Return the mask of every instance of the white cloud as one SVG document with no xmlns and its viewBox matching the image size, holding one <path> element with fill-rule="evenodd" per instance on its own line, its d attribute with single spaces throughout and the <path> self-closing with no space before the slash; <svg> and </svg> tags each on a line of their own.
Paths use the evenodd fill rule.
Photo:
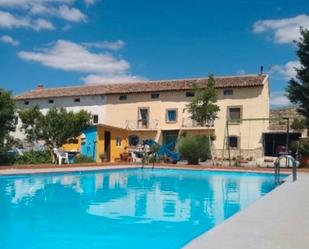
<svg viewBox="0 0 309 249">
<path fill-rule="evenodd" d="M 0 0 L 0 8 L 2 8 L 0 19 L 0 27 L 18 28 L 27 27 L 31 27 L 36 30 L 47 29 L 54 29 L 54 27 L 48 19 L 52 17 L 56 17 L 64 20 L 70 22 L 79 22 L 86 21 L 87 17 L 81 10 L 73 6 L 79 1 L 75 0 Z M 19 17 L 14 16 L 10 11 L 18 9 Z M 90 0 L 88 4 L 94 3 L 95 2 Z M 36 28 L 34 28 L 36 22 L 38 24 Z"/>
<path fill-rule="evenodd" d="M 33 22 L 32 28 L 36 30 L 36 31 L 45 30 L 51 30 L 55 29 L 54 25 L 49 21 L 44 19 L 40 19 L 42 18 L 35 20 Z"/>
<path fill-rule="evenodd" d="M 57 3 L 68 4 L 72 4 L 77 0 L 0 0 L 0 6 L 2 7 L 21 8 L 27 8 L 34 5 L 43 4 Z"/>
<path fill-rule="evenodd" d="M 13 46 L 19 46 L 20 42 L 19 44 L 19 41 L 16 40 L 10 36 L 6 35 L 5 35 L 1 37 L 0 40 L 5 43 L 9 44 Z"/>
<path fill-rule="evenodd" d="M 84 0 L 85 4 L 87 5 L 91 5 L 95 3 L 97 1 L 95 0 Z"/>
<path fill-rule="evenodd" d="M 92 73 L 103 73 L 112 74 L 123 73 L 129 69 L 129 64 L 124 60 L 115 58 L 113 55 L 106 53 L 97 54 L 91 52 L 84 47 L 80 45 L 73 42 L 63 40 L 59 40 L 50 48 L 44 49 L 43 52 L 32 52 L 22 51 L 18 53 L 21 58 L 26 60 L 38 62 L 46 66 L 54 68 L 61 69 L 67 71 L 85 72 Z"/>
<path fill-rule="evenodd" d="M 26 17 L 18 17 L 14 16 L 8 12 L 2 11 L 0 11 L 0 27 L 13 29 L 11 28 L 31 28 L 38 31 L 44 29 L 49 30 L 54 29 L 54 27 L 52 23 L 44 19 L 37 19 L 31 20 L 30 18 Z"/>
<path fill-rule="evenodd" d="M 78 9 L 74 8 L 71 8 L 65 5 L 61 5 L 58 10 L 59 17 L 60 17 L 68 21 L 75 22 L 85 21 L 86 20 L 86 16 Z"/>
<path fill-rule="evenodd" d="M 70 41 L 59 40 L 51 46 L 37 51 L 22 51 L 17 54 L 23 60 L 37 62 L 45 66 L 66 71 L 87 73 L 90 74 L 82 78 L 85 83 L 91 83 L 93 84 L 97 82 L 102 83 L 129 82 L 135 82 L 145 80 L 141 77 L 131 76 L 128 72 L 130 65 L 126 60 L 117 58 L 113 55 L 109 53 L 95 53 L 90 51 L 87 47 Z"/>
<path fill-rule="evenodd" d="M 280 19 L 260 20 L 254 23 L 253 30 L 256 33 L 272 33 L 274 38 L 274 41 L 278 43 L 291 43 L 294 41 L 299 39 L 300 33 L 300 27 L 307 28 L 309 28 L 309 15 L 308 15 L 302 14 L 304 15 L 300 15 L 290 18 Z"/>
<path fill-rule="evenodd" d="M 30 13 L 33 15 L 42 15 L 55 16 L 70 22 L 78 22 L 85 21 L 86 19 L 86 15 L 79 10 L 79 9 L 65 5 L 60 5 L 59 7 L 55 7 L 51 5 L 38 4 L 30 7 Z"/>
<path fill-rule="evenodd" d="M 36 15 L 40 15 L 50 13 L 51 8 L 47 8 L 49 7 L 43 4 L 36 4 L 29 7 L 29 9 L 30 13 Z"/>
<path fill-rule="evenodd" d="M 63 31 L 67 31 L 71 29 L 73 27 L 69 24 L 67 24 L 63 26 L 62 29 Z"/>
<path fill-rule="evenodd" d="M 271 67 L 270 74 L 274 74 L 279 75 L 279 76 L 284 78 L 285 79 L 290 79 L 296 76 L 296 72 L 295 68 L 300 68 L 301 65 L 299 61 L 290 61 L 283 65 L 275 65 Z"/>
<path fill-rule="evenodd" d="M 85 46 L 90 47 L 100 48 L 104 49 L 115 50 L 119 50 L 123 48 L 125 44 L 122 40 L 118 40 L 113 42 L 108 41 L 94 42 L 89 42 L 83 43 Z"/>
<path fill-rule="evenodd" d="M 119 75 L 105 75 L 91 74 L 87 76 L 82 78 L 85 83 L 93 85 L 94 84 L 107 84 L 126 83 L 133 83 L 146 81 L 146 79 L 142 77 L 138 76 L 134 76 L 125 74 Z"/>
<path fill-rule="evenodd" d="M 272 106 L 287 106 L 291 105 L 291 103 L 285 95 L 286 93 L 283 91 L 279 91 L 271 93 L 270 104 Z"/>
<path fill-rule="evenodd" d="M 28 18 L 19 18 L 14 16 L 7 12 L 1 11 L 0 12 L 0 26 L 6 28 L 11 28 L 18 27 L 16 28 L 23 27 L 29 27 L 30 25 L 30 19 Z"/>
</svg>

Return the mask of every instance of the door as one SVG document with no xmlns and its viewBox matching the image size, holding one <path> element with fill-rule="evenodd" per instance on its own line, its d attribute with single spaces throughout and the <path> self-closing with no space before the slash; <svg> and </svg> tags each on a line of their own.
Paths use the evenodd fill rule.
<svg viewBox="0 0 309 249">
<path fill-rule="evenodd" d="M 170 150 L 174 150 L 175 148 L 176 143 L 178 138 L 178 133 L 180 132 L 176 131 L 164 131 L 163 134 L 163 145 L 169 147 Z"/>
<path fill-rule="evenodd" d="M 111 147 L 110 149 L 111 141 L 111 133 L 109 131 L 105 131 L 104 134 L 104 152 L 106 155 L 107 160 L 110 161 L 111 157 Z"/>
</svg>

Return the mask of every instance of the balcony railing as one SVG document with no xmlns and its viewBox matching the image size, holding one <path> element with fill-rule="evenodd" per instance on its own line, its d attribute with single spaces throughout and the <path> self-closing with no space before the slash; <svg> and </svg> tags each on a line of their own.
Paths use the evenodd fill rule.
<svg viewBox="0 0 309 249">
<path fill-rule="evenodd" d="M 214 127 L 214 122 L 210 122 L 209 125 L 206 124 L 202 126 L 200 125 L 195 121 L 190 118 L 183 118 L 182 121 L 182 128 L 203 128 Z"/>
<path fill-rule="evenodd" d="M 158 129 L 159 127 L 159 121 L 157 120 L 126 120 L 125 123 L 125 128 L 131 130 L 141 130 L 154 129 Z"/>
</svg>

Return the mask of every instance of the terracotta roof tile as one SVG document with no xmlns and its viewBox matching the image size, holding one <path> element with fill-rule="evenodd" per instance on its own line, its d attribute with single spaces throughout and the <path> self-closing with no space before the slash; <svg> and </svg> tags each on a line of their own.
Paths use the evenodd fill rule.
<svg viewBox="0 0 309 249">
<path fill-rule="evenodd" d="M 107 95 L 116 94 L 136 93 L 147 92 L 174 91 L 189 90 L 192 88 L 193 82 L 202 87 L 206 83 L 208 78 L 197 78 L 193 79 L 166 80 L 158 81 L 149 81 L 137 83 L 108 84 L 80 86 L 59 88 L 51 88 L 29 91 L 16 96 L 15 100 L 36 99 L 58 97 L 81 96 Z M 215 84 L 216 88 L 229 88 L 250 87 L 263 86 L 264 82 L 268 75 L 247 75 L 245 76 L 219 77 L 215 77 Z"/>
</svg>

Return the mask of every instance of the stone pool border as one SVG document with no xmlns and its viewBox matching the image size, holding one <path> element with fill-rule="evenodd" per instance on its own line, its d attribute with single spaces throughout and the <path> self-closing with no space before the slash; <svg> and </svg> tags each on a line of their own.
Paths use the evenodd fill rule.
<svg viewBox="0 0 309 249">
<path fill-rule="evenodd" d="M 247 208 L 239 212 L 207 232 L 189 242 L 183 249 L 226 249 L 224 248 L 233 249 L 309 249 L 309 199 L 308 195 L 309 187 L 309 173 L 299 173 L 297 182 L 292 182 L 291 176 L 280 186 L 255 202 Z"/>
<path fill-rule="evenodd" d="M 0 167 L 0 176 L 5 175 L 20 175 L 57 173 L 76 172 L 108 170 L 115 169 L 128 169 L 141 168 L 141 165 L 127 164 L 121 164 L 119 165 L 111 164 L 109 165 L 86 165 L 68 166 L 42 165 L 28 166 L 30 165 L 19 167 Z M 273 173 L 275 169 L 271 168 L 243 167 L 225 167 L 193 166 L 191 165 L 181 166 L 170 164 L 162 165 L 155 165 L 154 169 L 155 168 L 164 169 L 171 169 L 194 170 L 219 171 L 245 172 L 252 173 Z M 286 173 L 290 174 L 292 169 L 282 169 L 281 173 L 285 174 Z M 146 166 L 143 168 L 152 168 L 152 166 Z M 307 171 L 307 169 L 304 170 Z"/>
</svg>

